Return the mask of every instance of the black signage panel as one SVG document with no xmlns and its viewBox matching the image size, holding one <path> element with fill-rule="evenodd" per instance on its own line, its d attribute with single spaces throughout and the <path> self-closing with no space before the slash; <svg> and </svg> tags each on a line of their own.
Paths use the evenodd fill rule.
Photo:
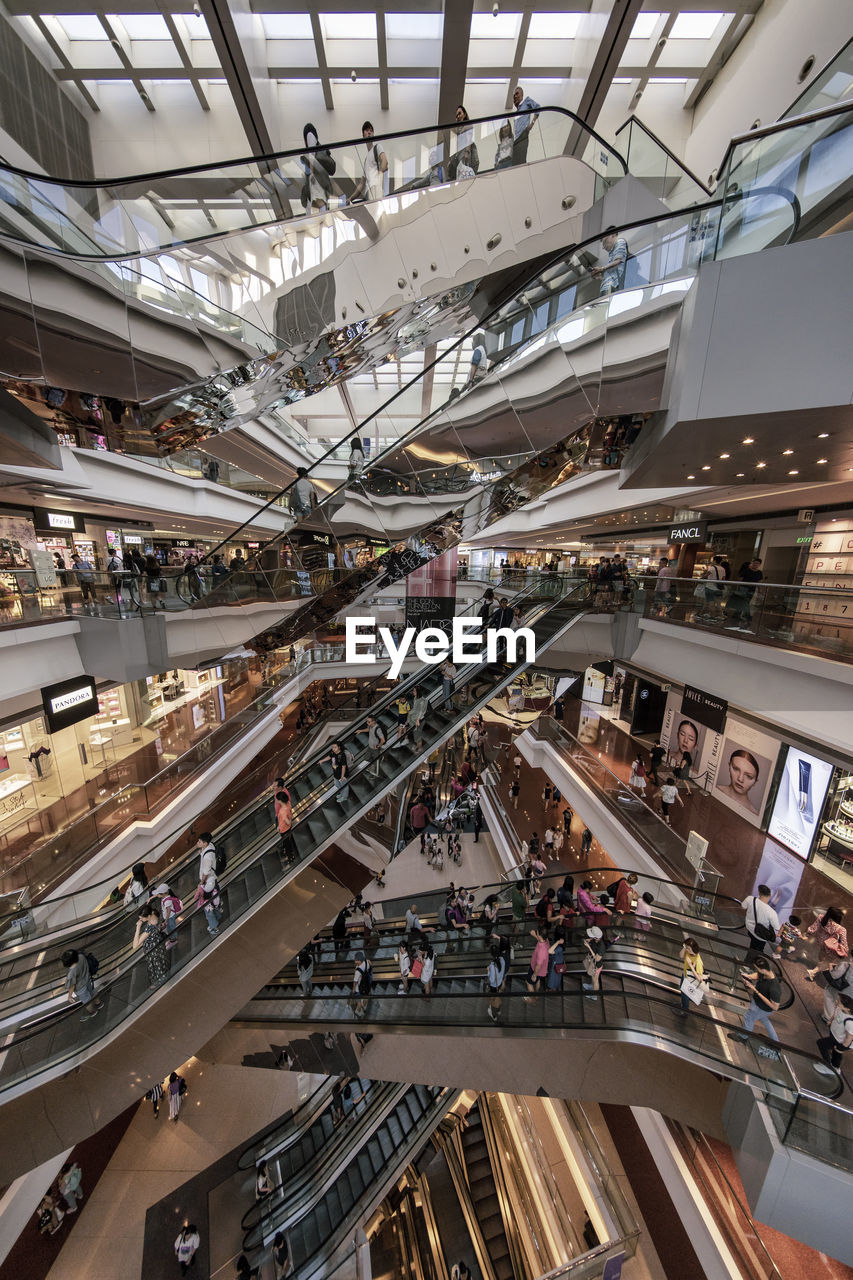
<svg viewBox="0 0 853 1280">
<path fill-rule="evenodd" d="M 681 706 L 681 714 L 687 716 L 717 733 L 723 732 L 728 709 L 727 701 L 690 686 L 685 686 Z"/>
<path fill-rule="evenodd" d="M 33 507 L 34 527 L 40 531 L 61 533 L 84 532 L 84 517 L 76 513 L 65 511 L 55 511 L 40 507 Z"/>
<path fill-rule="evenodd" d="M 43 687 L 41 691 L 44 710 L 51 734 L 98 713 L 98 698 L 94 679 L 85 675 L 49 686 Z"/>
<path fill-rule="evenodd" d="M 705 543 L 707 539 L 707 522 L 687 522 L 682 524 L 671 526 L 668 535 L 669 544 Z"/>
</svg>

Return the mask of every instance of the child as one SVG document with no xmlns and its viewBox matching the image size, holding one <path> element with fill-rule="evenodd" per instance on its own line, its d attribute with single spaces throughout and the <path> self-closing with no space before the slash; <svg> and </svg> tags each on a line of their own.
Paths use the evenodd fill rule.
<svg viewBox="0 0 853 1280">
<path fill-rule="evenodd" d="M 788 921 L 782 924 L 777 940 L 777 947 L 773 954 L 775 958 L 780 958 L 784 952 L 790 956 L 796 949 L 796 940 L 804 940 L 804 936 L 799 928 L 801 921 L 797 915 L 791 915 Z"/>
<path fill-rule="evenodd" d="M 638 930 L 645 931 L 650 931 L 651 908 L 654 902 L 654 898 L 652 894 L 645 891 L 637 902 L 635 909 L 635 926 Z"/>
</svg>

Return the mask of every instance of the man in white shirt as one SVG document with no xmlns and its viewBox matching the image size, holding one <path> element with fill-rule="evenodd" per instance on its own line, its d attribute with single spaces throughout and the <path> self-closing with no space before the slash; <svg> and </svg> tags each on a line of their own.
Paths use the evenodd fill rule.
<svg viewBox="0 0 853 1280">
<path fill-rule="evenodd" d="M 758 886 L 757 896 L 749 895 L 741 903 L 746 913 L 746 926 L 750 941 L 751 949 L 759 953 L 764 952 L 766 943 L 772 940 L 768 936 L 762 937 L 760 931 L 772 930 L 775 939 L 779 932 L 780 926 L 777 914 L 770 906 L 771 889 L 763 884 Z"/>
<path fill-rule="evenodd" d="M 202 832 L 197 842 L 197 847 L 200 852 L 199 883 L 203 884 L 210 874 L 215 876 L 216 860 L 216 853 L 211 832 Z"/>
<path fill-rule="evenodd" d="M 365 141 L 366 155 L 363 164 L 363 174 L 354 189 L 352 199 L 371 200 L 383 199 L 384 193 L 384 176 L 388 168 L 387 154 L 373 141 L 374 129 L 371 121 L 365 121 L 362 126 L 362 136 Z"/>
</svg>

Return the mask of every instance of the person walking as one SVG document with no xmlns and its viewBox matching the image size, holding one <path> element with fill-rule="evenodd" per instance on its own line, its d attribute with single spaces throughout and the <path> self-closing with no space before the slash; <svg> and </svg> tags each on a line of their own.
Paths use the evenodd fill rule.
<svg viewBox="0 0 853 1280">
<path fill-rule="evenodd" d="M 63 1165 L 58 1180 L 58 1188 L 67 1206 L 68 1214 L 76 1212 L 83 1198 L 82 1185 L 82 1172 L 76 1160 Z"/>
<path fill-rule="evenodd" d="M 274 811 L 276 828 L 280 837 L 280 854 L 288 859 L 294 852 L 292 829 L 292 802 L 290 794 L 283 784 L 275 793 L 274 800 Z"/>
<path fill-rule="evenodd" d="M 681 800 L 675 780 L 672 776 L 669 776 L 659 790 L 659 794 L 662 816 L 667 825 L 671 825 L 669 814 L 670 809 L 673 804 L 677 802 L 683 808 L 683 801 Z"/>
<path fill-rule="evenodd" d="M 683 974 L 680 995 L 680 1015 L 686 1018 L 691 1008 L 692 1004 L 700 1002 L 702 997 L 697 1001 L 691 1000 L 685 986 L 692 985 L 694 990 L 703 992 L 708 987 L 704 980 L 704 964 L 698 944 L 693 938 L 686 938 L 680 950 L 679 955 L 683 965 Z"/>
<path fill-rule="evenodd" d="M 741 970 L 741 979 L 751 994 L 751 1002 L 744 1015 L 743 1021 L 744 1033 L 733 1033 L 732 1038 L 739 1041 L 746 1042 L 756 1022 L 760 1022 L 771 1040 L 778 1041 L 779 1037 L 770 1020 L 770 1015 L 779 1009 L 781 1001 L 781 985 L 769 959 L 764 956 L 757 956 L 752 970 L 745 968 Z"/>
<path fill-rule="evenodd" d="M 566 836 L 570 836 L 571 830 L 571 825 L 574 814 L 571 806 L 567 804 L 562 815 L 563 829 Z"/>
<path fill-rule="evenodd" d="M 318 763 L 331 762 L 332 773 L 337 802 L 344 803 L 349 797 L 349 760 L 348 755 L 338 742 L 333 742 L 331 748 L 330 754 L 322 758 Z"/>
<path fill-rule="evenodd" d="M 509 796 L 514 809 L 517 810 L 520 791 L 520 784 L 518 778 L 514 778 L 509 789 Z"/>
<path fill-rule="evenodd" d="M 538 114 L 541 108 L 539 103 L 525 95 L 522 87 L 518 84 L 513 93 L 513 104 L 516 112 L 523 113 L 515 116 L 512 121 L 513 127 L 513 137 L 512 162 L 513 166 L 526 163 L 529 141 L 529 136 L 533 126 L 538 118 Z"/>
<path fill-rule="evenodd" d="M 363 1017 L 366 1011 L 373 983 L 372 967 L 363 951 L 357 951 L 355 958 L 355 967 L 352 986 L 352 994 L 354 1002 L 354 1013 L 357 1018 Z"/>
<path fill-rule="evenodd" d="M 102 1000 L 96 996 L 94 978 L 87 955 L 74 949 L 69 949 L 62 953 L 61 960 L 67 971 L 65 983 L 69 1003 L 76 999 L 84 1008 L 80 1021 L 85 1021 L 94 1017 L 104 1006 Z"/>
<path fill-rule="evenodd" d="M 484 818 L 479 799 L 475 803 L 473 819 L 474 831 L 474 843 L 479 843 L 479 836 L 484 824 Z"/>
<path fill-rule="evenodd" d="M 395 958 L 398 962 L 400 973 L 400 980 L 397 992 L 398 995 L 406 995 L 408 991 L 408 986 L 412 965 L 412 960 L 407 943 L 401 940 Z"/>
<path fill-rule="evenodd" d="M 412 700 L 407 719 L 407 730 L 412 731 L 416 747 L 420 748 L 423 743 L 423 726 L 429 707 L 428 697 L 416 685 L 411 691 Z"/>
<path fill-rule="evenodd" d="M 187 1223 L 182 1228 L 174 1244 L 174 1252 L 180 1267 L 182 1276 L 186 1275 L 189 1267 L 195 1264 L 195 1256 L 200 1244 L 200 1238 L 197 1228 L 194 1224 Z"/>
<path fill-rule="evenodd" d="M 581 853 L 583 857 L 588 857 L 591 850 L 592 841 L 593 837 L 590 829 L 587 826 L 582 833 L 581 844 Z"/>
<path fill-rule="evenodd" d="M 637 791 L 641 796 L 645 796 L 646 786 L 646 772 L 644 763 L 640 755 L 637 755 L 632 763 L 629 781 L 629 786 Z"/>
<path fill-rule="evenodd" d="M 310 947 L 305 947 L 298 953 L 296 961 L 297 973 L 302 990 L 303 996 L 307 998 L 311 995 L 314 969 L 314 961 L 313 952 Z"/>
<path fill-rule="evenodd" d="M 810 925 L 806 933 L 815 936 L 819 946 L 823 947 L 832 957 L 828 964 L 822 963 L 820 958 L 815 966 L 807 970 L 806 979 L 813 982 L 819 972 L 829 968 L 837 961 L 849 957 L 849 950 L 847 932 L 843 922 L 842 912 L 836 907 L 831 906 Z"/>
<path fill-rule="evenodd" d="M 157 1081 L 144 1095 L 144 1099 L 152 1102 L 153 1114 L 154 1118 L 158 1118 L 160 1105 L 164 1095 L 163 1084 Z"/>
<path fill-rule="evenodd" d="M 187 1087 L 185 1079 L 174 1071 L 170 1073 L 167 1089 L 169 1104 L 169 1120 L 177 1122 L 183 1098 L 187 1091 Z"/>
<path fill-rule="evenodd" d="M 751 561 L 745 562 L 741 566 L 736 583 L 730 588 L 728 606 L 732 621 L 727 630 L 750 631 L 750 626 L 752 603 L 757 586 L 763 579 L 761 568 L 762 560 L 754 556 Z"/>
<path fill-rule="evenodd" d="M 774 944 L 779 931 L 779 922 L 777 914 L 770 905 L 771 891 L 767 885 L 760 884 L 756 895 L 748 895 L 741 904 L 746 913 L 745 922 L 750 942 L 750 949 L 760 954 L 764 952 L 767 943 Z"/>
<path fill-rule="evenodd" d="M 544 833 L 544 854 L 548 861 L 553 861 L 555 855 L 554 852 L 555 838 L 556 834 L 554 828 L 549 824 Z"/>
<path fill-rule="evenodd" d="M 296 521 L 303 519 L 310 515 L 317 502 L 316 494 L 312 485 L 307 476 L 307 468 L 298 466 L 296 473 L 297 477 L 290 490 L 289 503 L 290 511 Z"/>
<path fill-rule="evenodd" d="M 666 755 L 666 750 L 658 740 L 651 749 L 650 756 L 650 776 L 653 783 L 656 787 L 659 786 L 658 770 Z"/>
<path fill-rule="evenodd" d="M 454 684 L 457 676 L 457 669 L 449 656 L 441 665 L 440 672 L 442 679 L 442 686 L 444 703 L 446 707 L 452 711 L 456 710 L 453 695 Z"/>
</svg>

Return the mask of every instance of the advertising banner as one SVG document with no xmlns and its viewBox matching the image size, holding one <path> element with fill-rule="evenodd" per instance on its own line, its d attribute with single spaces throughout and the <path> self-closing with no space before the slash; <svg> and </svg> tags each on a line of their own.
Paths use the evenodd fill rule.
<svg viewBox="0 0 853 1280">
<path fill-rule="evenodd" d="M 833 771 L 833 765 L 789 746 L 768 829 L 768 833 L 802 858 L 806 858 L 809 853 Z"/>
<path fill-rule="evenodd" d="M 723 731 L 728 710 L 728 705 L 727 701 L 690 686 L 685 686 L 682 697 L 681 712 L 687 718 L 694 720 L 718 733 Z"/>
<path fill-rule="evenodd" d="M 453 548 L 410 572 L 406 580 L 406 627 L 413 626 L 419 631 L 427 627 L 438 627 L 450 634 L 456 607 L 456 589 L 458 549 Z"/>
<path fill-rule="evenodd" d="M 713 783 L 713 796 L 755 826 L 760 826 L 769 789 L 781 744 L 779 740 L 744 722 L 728 716 L 717 750 L 709 760 L 708 787 Z"/>
<path fill-rule="evenodd" d="M 708 754 L 712 752 L 718 735 L 696 716 L 684 711 L 684 694 L 676 689 L 667 695 L 660 741 L 667 751 L 667 757 L 670 767 L 677 768 L 686 752 L 690 757 L 690 778 L 699 779 L 706 772 Z M 693 710 L 694 702 L 688 701 L 688 706 Z"/>
<path fill-rule="evenodd" d="M 771 889 L 770 905 L 776 913 L 781 924 L 788 920 L 794 905 L 804 870 L 804 862 L 784 849 L 780 849 L 770 838 L 765 841 L 760 862 L 750 894 L 757 895 L 759 885 L 765 885 Z"/>
</svg>

